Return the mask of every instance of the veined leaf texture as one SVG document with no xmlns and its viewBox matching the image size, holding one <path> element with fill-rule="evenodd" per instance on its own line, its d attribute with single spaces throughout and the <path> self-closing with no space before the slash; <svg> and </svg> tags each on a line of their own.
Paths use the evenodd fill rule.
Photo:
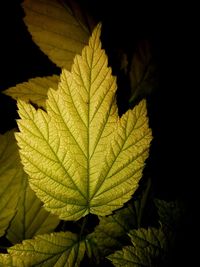
<svg viewBox="0 0 200 267">
<path fill-rule="evenodd" d="M 37 195 L 44 203 L 45 208 L 65 220 L 77 220 L 89 213 L 104 216 L 121 207 L 129 200 L 137 188 L 144 167 L 145 161 L 148 156 L 149 146 L 152 138 L 151 131 L 148 125 L 146 103 L 143 99 L 139 104 L 119 118 L 115 95 L 117 87 L 116 80 L 112 75 L 105 52 L 101 47 L 100 37 L 102 25 L 98 24 L 94 30 L 87 46 L 82 50 L 82 54 L 75 56 L 71 72 L 63 69 L 57 91 L 51 88 L 48 92 L 48 98 L 46 102 L 46 111 L 35 109 L 32 105 L 22 101 L 18 101 L 19 114 L 21 118 L 18 122 L 20 131 L 16 135 L 24 168 L 29 176 L 30 185 Z"/>
</svg>

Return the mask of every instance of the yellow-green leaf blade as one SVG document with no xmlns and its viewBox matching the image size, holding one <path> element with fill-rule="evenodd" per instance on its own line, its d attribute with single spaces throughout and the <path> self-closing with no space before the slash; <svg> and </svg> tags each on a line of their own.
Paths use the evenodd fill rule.
<svg viewBox="0 0 200 267">
<path fill-rule="evenodd" d="M 55 266 L 60 267 L 78 267 L 84 255 L 85 251 L 85 247 L 84 242 L 80 241 L 77 235 L 70 232 L 61 232 L 59 233 L 55 233 L 43 235 L 39 235 L 34 238 L 35 239 L 23 241 L 23 244 L 18 244 L 8 249 L 9 253 L 13 256 L 19 257 L 23 262 L 24 266 L 47 266 L 51 267 Z"/>
<path fill-rule="evenodd" d="M 56 0 L 44 1 L 46 0 L 30 0 L 28 1 L 24 1 L 23 6 L 26 16 L 24 20 L 32 37 L 35 42 L 40 48 L 54 63 L 60 67 L 64 67 L 70 70 L 73 60 L 74 56 L 78 53 L 80 53 L 83 47 L 87 43 L 89 36 L 89 31 L 86 26 L 78 20 L 69 8 L 60 1 Z"/>
<path fill-rule="evenodd" d="M 5 90 L 3 93 L 7 95 L 12 97 L 13 99 L 17 100 L 19 99 L 24 101 L 33 103 L 39 106 L 40 107 L 46 108 L 47 91 L 51 88 L 57 90 L 58 82 L 59 82 L 59 78 L 56 74 L 52 76 L 40 78 L 35 78 L 31 79 L 27 82 L 21 83 L 15 86 L 16 87 L 11 87 Z"/>
<path fill-rule="evenodd" d="M 34 236 L 39 234 L 43 234 L 52 232 L 56 227 L 58 225 L 59 221 L 58 217 L 49 213 L 42 207 L 42 203 L 36 196 L 28 184 L 26 175 L 24 175 L 23 182 L 23 186 L 20 195 L 20 199 L 17 207 L 17 211 L 7 231 L 6 237 L 14 244 L 19 243 L 26 239 L 30 239 Z"/>
<path fill-rule="evenodd" d="M 121 207 L 125 202 L 129 200 L 138 187 L 138 183 L 141 178 L 145 160 L 148 156 L 150 143 L 152 138 L 151 131 L 148 126 L 148 122 L 146 105 L 146 101 L 142 100 L 133 110 L 128 110 L 120 119 L 117 124 L 116 130 L 113 134 L 110 146 L 107 148 L 105 162 L 101 172 L 99 173 L 92 201 L 91 202 L 91 212 L 93 212 L 103 216 L 109 214 L 111 209 L 113 210 Z"/>
<path fill-rule="evenodd" d="M 85 214 L 85 210 L 88 207 L 82 203 L 85 199 L 80 190 L 71 176 L 75 171 L 72 160 L 70 161 L 66 147 L 61 146 L 59 134 L 55 126 L 45 112 L 41 110 L 36 111 L 31 105 L 22 102 L 18 102 L 20 116 L 24 118 L 18 122 L 21 133 L 17 134 L 18 143 L 21 148 L 20 152 L 25 171 L 29 174 L 30 185 L 40 199 L 44 202 L 47 209 L 52 212 L 59 215 L 60 218 L 66 218 L 74 219 L 75 214 L 78 218 Z M 40 129 L 37 125 L 40 125 Z"/>
<path fill-rule="evenodd" d="M 2 236 L 7 228 L 16 211 L 17 204 L 18 202 L 22 179 L 23 171 L 18 152 L 16 143 L 14 137 L 14 131 L 10 131 L 0 136 L 0 167 L 1 165 L 0 172 L 0 212 L 0 236 Z"/>
<path fill-rule="evenodd" d="M 130 110 L 119 120 L 115 96 L 116 88 L 116 80 L 111 74 L 111 69 L 107 67 L 108 62 L 105 51 L 101 49 L 100 34 L 100 25 L 98 25 L 93 32 L 88 45 L 83 49 L 82 54 L 75 57 L 71 73 L 63 69 L 57 92 L 51 89 L 48 93 L 47 112 L 36 110 L 29 104 L 19 101 L 18 106 L 21 119 L 17 122 L 20 130 L 17 136 L 21 157 L 26 171 L 29 175 L 31 186 L 38 196 L 44 203 L 46 208 L 53 213 L 58 214 L 60 218 L 67 220 L 77 220 L 91 212 L 98 215 L 106 215 L 120 207 L 130 198 L 138 186 L 138 182 L 141 177 L 151 138 L 151 132 L 148 126 L 148 120 L 146 114 L 146 104 L 144 100 L 132 110 Z"/>
</svg>

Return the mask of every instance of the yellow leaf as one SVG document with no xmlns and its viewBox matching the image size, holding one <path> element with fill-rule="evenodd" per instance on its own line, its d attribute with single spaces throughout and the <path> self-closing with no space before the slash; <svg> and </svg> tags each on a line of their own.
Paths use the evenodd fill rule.
<svg viewBox="0 0 200 267">
<path fill-rule="evenodd" d="M 16 142 L 14 138 L 14 130 L 6 132 L 4 135 L 0 135 L 0 236 L 4 235 L 5 231 L 8 227 L 10 222 L 15 214 L 19 197 L 20 188 L 21 188 L 23 170 L 20 161 L 19 154 L 17 148 Z"/>
<path fill-rule="evenodd" d="M 57 75 L 55 75 L 47 77 L 39 78 L 41 77 L 31 79 L 27 82 L 21 83 L 15 86 L 16 87 L 11 87 L 2 92 L 16 100 L 20 99 L 29 102 L 33 103 L 39 106 L 40 107 L 46 108 L 46 106 L 47 92 L 49 88 L 57 89 L 59 78 Z"/>
<path fill-rule="evenodd" d="M 59 221 L 58 217 L 54 215 L 49 213 L 43 208 L 43 204 L 36 196 L 34 192 L 33 192 L 28 184 L 27 177 L 25 173 L 23 173 L 23 185 L 20 192 L 19 196 L 20 198 L 17 207 L 17 211 L 7 231 L 7 235 L 6 236 L 12 244 L 20 243 L 25 239 L 29 239 L 36 235 L 40 234 L 44 234 L 52 232 L 56 227 L 58 225 Z"/>
<path fill-rule="evenodd" d="M 57 90 L 50 89 L 48 93 L 48 99 L 46 103 L 47 112 L 40 109 L 36 110 L 33 106 L 22 101 L 18 101 L 19 114 L 21 118 L 18 122 L 20 133 L 16 134 L 20 150 L 21 157 L 25 170 L 30 177 L 30 185 L 37 195 L 44 203 L 45 208 L 65 220 L 77 220 L 90 213 L 102 216 L 110 214 L 114 210 L 122 207 L 124 203 L 130 199 L 137 188 L 148 153 L 150 143 L 152 138 L 148 123 L 145 99 L 141 101 L 133 110 L 129 110 L 119 119 L 115 95 L 116 89 L 116 79 L 112 76 L 105 51 L 101 49 L 100 35 L 101 29 L 99 24 L 95 29 L 89 41 L 89 45 L 84 48 L 81 56 L 77 55 L 74 60 L 71 73 L 63 69 L 60 82 Z"/>
</svg>

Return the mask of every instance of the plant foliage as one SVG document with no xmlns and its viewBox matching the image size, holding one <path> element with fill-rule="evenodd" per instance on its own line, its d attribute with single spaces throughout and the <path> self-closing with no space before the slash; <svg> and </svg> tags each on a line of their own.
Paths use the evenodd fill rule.
<svg viewBox="0 0 200 267">
<path fill-rule="evenodd" d="M 82 265 L 93 266 L 164 266 L 174 235 L 177 213 L 181 213 L 177 204 L 149 197 L 150 179 L 140 187 L 153 133 L 149 126 L 147 111 L 147 101 L 144 96 L 152 91 L 155 83 L 153 75 L 155 71 L 148 44 L 144 42 L 136 50 L 136 54 L 130 59 L 123 53 L 122 69 L 130 81 L 130 99 L 131 107 L 123 115 L 119 116 L 116 94 L 117 90 L 117 81 L 108 62 L 108 58 L 101 42 L 101 22 L 94 27 L 94 21 L 74 1 L 42 0 L 25 0 L 23 4 L 25 15 L 24 21 L 34 41 L 47 56 L 58 66 L 62 68 L 61 76 L 36 77 L 5 90 L 4 93 L 17 101 L 19 118 L 17 122 L 18 128 L 0 135 L 0 241 L 1 245 L 0 266 L 26 267 L 35 266 L 77 267 Z M 150 209 L 154 207 L 157 218 L 152 224 L 148 221 L 143 225 L 143 217 L 146 205 Z"/>
</svg>

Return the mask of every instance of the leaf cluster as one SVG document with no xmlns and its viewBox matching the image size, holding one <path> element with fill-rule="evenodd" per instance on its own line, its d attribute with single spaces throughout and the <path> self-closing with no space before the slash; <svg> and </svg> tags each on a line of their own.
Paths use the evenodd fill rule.
<svg viewBox="0 0 200 267">
<path fill-rule="evenodd" d="M 18 127 L 0 136 L 0 229 L 1 243 L 0 266 L 12 266 L 16 267 L 31 266 L 80 266 L 86 264 L 90 266 L 162 266 L 166 265 L 171 238 L 174 234 L 174 226 L 176 219 L 171 207 L 176 204 L 158 200 L 155 205 L 149 194 L 151 188 L 149 177 L 139 191 L 138 190 L 148 156 L 152 135 L 148 120 L 147 107 L 145 98 L 156 85 L 154 78 L 155 70 L 149 44 L 145 42 L 140 42 L 131 57 L 124 51 L 119 51 L 120 71 L 128 78 L 130 96 L 128 110 L 120 117 L 116 98 L 117 82 L 108 63 L 107 55 L 101 44 L 101 24 L 93 20 L 76 1 L 38 0 L 25 0 L 22 6 L 26 15 L 24 21 L 34 41 L 39 47 L 61 70 L 61 76 L 55 75 L 47 77 L 36 77 L 8 89 L 3 92 L 16 100 L 20 119 L 17 121 Z M 145 210 L 152 206 L 157 217 L 152 226 L 150 221 L 143 223 Z"/>
</svg>

